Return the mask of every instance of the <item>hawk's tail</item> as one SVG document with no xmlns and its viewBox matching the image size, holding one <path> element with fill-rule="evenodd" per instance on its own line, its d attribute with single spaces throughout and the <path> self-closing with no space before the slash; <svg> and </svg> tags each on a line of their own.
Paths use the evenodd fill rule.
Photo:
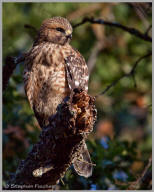
<svg viewBox="0 0 154 192">
<path fill-rule="evenodd" d="M 92 174 L 94 164 L 92 164 L 90 156 L 85 142 L 84 142 L 81 148 L 81 152 L 79 156 L 78 157 L 74 159 L 73 164 L 75 170 L 78 174 L 78 175 L 86 177 L 90 177 Z"/>
</svg>

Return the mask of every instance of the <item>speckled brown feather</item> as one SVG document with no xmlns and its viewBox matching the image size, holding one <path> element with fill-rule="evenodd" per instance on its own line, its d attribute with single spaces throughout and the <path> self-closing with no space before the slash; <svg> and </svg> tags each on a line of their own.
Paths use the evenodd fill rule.
<svg viewBox="0 0 154 192">
<path fill-rule="evenodd" d="M 48 125 L 50 116 L 55 114 L 57 106 L 61 103 L 66 96 L 70 96 L 71 90 L 75 88 L 81 88 L 86 91 L 88 91 L 88 69 L 86 63 L 84 59 L 78 51 L 72 48 L 69 44 L 70 40 L 67 36 L 70 33 L 72 33 L 72 28 L 70 24 L 66 19 L 59 17 L 54 18 L 45 20 L 42 24 L 36 40 L 31 50 L 29 51 L 25 60 L 24 79 L 25 91 L 28 98 L 30 104 L 41 127 L 42 128 Z M 66 67 L 68 67 L 71 75 L 73 79 L 74 85 L 70 83 L 66 73 Z M 65 33 L 63 33 L 56 30 L 62 27 Z"/>
<path fill-rule="evenodd" d="M 68 61 L 69 56 L 74 59 L 70 62 L 70 67 L 72 71 L 72 74 L 75 74 L 76 80 L 77 85 L 83 88 L 88 89 L 87 85 L 88 81 L 87 76 L 85 79 L 87 81 L 82 81 L 82 77 L 84 79 L 84 68 L 88 68 L 87 67 L 85 62 L 78 52 L 74 51 L 69 44 L 64 46 L 52 44 L 46 42 L 36 46 L 31 50 L 28 56 L 25 61 L 24 79 L 25 85 L 25 90 L 29 101 L 32 108 L 37 115 L 37 117 L 40 113 L 40 117 L 38 117 L 39 123 L 41 119 L 41 116 L 47 115 L 47 119 L 56 112 L 57 107 L 62 101 L 66 96 L 69 96 L 70 92 L 67 81 L 65 71 L 65 57 Z M 74 62 L 75 65 L 73 65 L 73 60 L 77 60 L 80 62 Z M 80 72 L 78 77 L 77 75 L 78 71 Z M 44 124 L 42 123 L 39 125 L 41 126 Z M 81 68 L 81 73 L 80 71 Z"/>
</svg>

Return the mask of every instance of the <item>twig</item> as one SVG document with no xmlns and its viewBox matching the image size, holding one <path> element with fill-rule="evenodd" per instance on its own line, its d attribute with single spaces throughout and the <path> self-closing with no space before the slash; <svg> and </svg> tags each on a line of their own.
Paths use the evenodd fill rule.
<svg viewBox="0 0 154 192">
<path fill-rule="evenodd" d="M 152 28 L 152 24 L 151 26 L 150 24 L 145 33 L 147 35 L 151 29 Z"/>
<path fill-rule="evenodd" d="M 147 18 L 148 16 L 146 12 L 147 12 L 147 8 L 150 6 L 148 4 L 150 3 L 133 3 L 135 2 L 131 3 L 131 2 L 127 4 L 131 5 L 133 7 L 137 15 L 140 19 L 142 22 L 143 20 L 143 22 L 146 28 L 149 24 L 149 22 Z"/>
<path fill-rule="evenodd" d="M 84 6 L 79 9 L 76 10 L 67 15 L 67 18 L 71 21 L 76 19 L 80 17 L 82 17 L 86 15 L 88 15 L 98 10 L 102 9 L 102 3 L 94 3 L 90 4 L 87 6 L 86 7 Z"/>
<path fill-rule="evenodd" d="M 17 57 L 7 57 L 6 59 L 6 63 L 3 68 L 3 91 L 6 89 L 9 79 L 11 76 L 13 72 L 17 65 L 25 60 L 25 54 L 23 54 Z"/>
<path fill-rule="evenodd" d="M 152 38 L 149 36 L 147 35 L 149 34 L 145 34 L 134 28 L 128 27 L 116 22 L 104 21 L 106 20 L 100 19 L 88 18 L 84 18 L 81 22 L 74 25 L 73 24 L 73 28 L 75 28 L 87 22 L 89 22 L 95 24 L 100 24 L 109 26 L 119 28 L 125 31 L 126 31 L 131 34 L 139 38 L 149 42 L 152 42 Z"/>
<path fill-rule="evenodd" d="M 25 24 L 24 27 L 25 28 L 33 30 L 35 33 L 38 33 L 38 30 L 33 26 L 29 24 Z"/>
<path fill-rule="evenodd" d="M 143 189 L 141 190 L 146 189 L 148 188 L 146 187 L 148 187 L 152 188 L 150 186 L 150 182 L 152 179 L 152 170 L 149 170 L 152 165 L 152 156 L 151 158 L 150 156 L 149 161 L 147 165 L 143 171 L 142 175 L 137 179 L 137 181 L 129 183 L 131 184 L 128 188 L 128 190 L 136 190 Z"/>
<path fill-rule="evenodd" d="M 104 47 L 103 43 L 99 41 L 97 41 L 94 46 L 90 56 L 87 62 L 87 64 L 89 73 L 90 75 L 94 67 L 98 56 L 100 52 Z"/>
<path fill-rule="evenodd" d="M 104 94 L 111 88 L 117 84 L 120 80 L 126 77 L 128 77 L 132 76 L 134 79 L 135 72 L 138 65 L 140 61 L 152 55 L 152 52 L 149 53 L 139 58 L 134 64 L 132 68 L 129 73 L 126 73 L 121 76 L 121 77 L 114 81 L 103 90 L 102 92 L 95 96 L 97 97 Z"/>
<path fill-rule="evenodd" d="M 115 180 L 115 182 L 117 185 L 126 187 L 126 190 L 138 190 L 151 189 L 151 187 L 150 183 L 152 179 L 152 170 L 150 170 L 150 168 L 152 165 L 152 156 L 151 158 L 150 156 L 149 161 L 147 165 L 144 169 L 141 175 L 136 181 L 130 182 L 125 182 L 125 183 L 118 180 Z"/>
</svg>

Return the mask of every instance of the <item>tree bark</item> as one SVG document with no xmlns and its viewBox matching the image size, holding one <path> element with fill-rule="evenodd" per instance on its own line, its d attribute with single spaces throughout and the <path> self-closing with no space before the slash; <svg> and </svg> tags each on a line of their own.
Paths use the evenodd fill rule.
<svg viewBox="0 0 154 192">
<path fill-rule="evenodd" d="M 49 125 L 43 128 L 39 138 L 39 141 L 35 144 L 25 160 L 21 161 L 21 162 L 15 174 L 11 180 L 10 180 L 5 188 L 10 189 L 52 189 L 52 186 L 58 183 L 60 179 L 64 176 L 67 170 L 70 166 L 74 158 L 80 154 L 80 148 L 82 144 L 83 140 L 85 140 L 87 136 L 93 129 L 94 124 L 96 120 L 96 110 L 94 104 L 95 99 L 90 96 L 84 91 L 76 89 L 71 97 L 66 101 L 59 105 L 57 109 L 57 113 L 49 119 Z"/>
</svg>

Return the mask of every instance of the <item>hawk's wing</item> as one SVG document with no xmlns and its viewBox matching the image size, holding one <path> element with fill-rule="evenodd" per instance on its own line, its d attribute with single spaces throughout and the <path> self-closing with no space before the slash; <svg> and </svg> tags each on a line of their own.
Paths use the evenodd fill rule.
<svg viewBox="0 0 154 192">
<path fill-rule="evenodd" d="M 84 90 L 87 91 L 88 91 L 88 81 L 89 79 L 88 68 L 84 59 L 80 54 L 79 52 L 75 51 L 76 54 L 73 54 L 65 58 L 65 66 L 67 77 L 67 79 L 70 90 L 74 90 L 75 88 L 79 88 Z"/>
<path fill-rule="evenodd" d="M 88 68 L 84 59 L 80 54 L 78 51 L 75 51 L 76 54 L 68 56 L 65 60 L 65 66 L 67 77 L 68 84 L 71 91 L 72 91 L 76 88 L 82 89 L 83 90 L 88 91 L 88 81 L 89 79 Z M 92 163 L 90 157 L 85 141 L 84 140 L 80 150 L 80 152 L 81 152 L 79 156 L 73 160 L 73 165 L 76 172 L 80 175 L 86 177 L 88 177 L 92 175 L 93 164 Z"/>
</svg>

